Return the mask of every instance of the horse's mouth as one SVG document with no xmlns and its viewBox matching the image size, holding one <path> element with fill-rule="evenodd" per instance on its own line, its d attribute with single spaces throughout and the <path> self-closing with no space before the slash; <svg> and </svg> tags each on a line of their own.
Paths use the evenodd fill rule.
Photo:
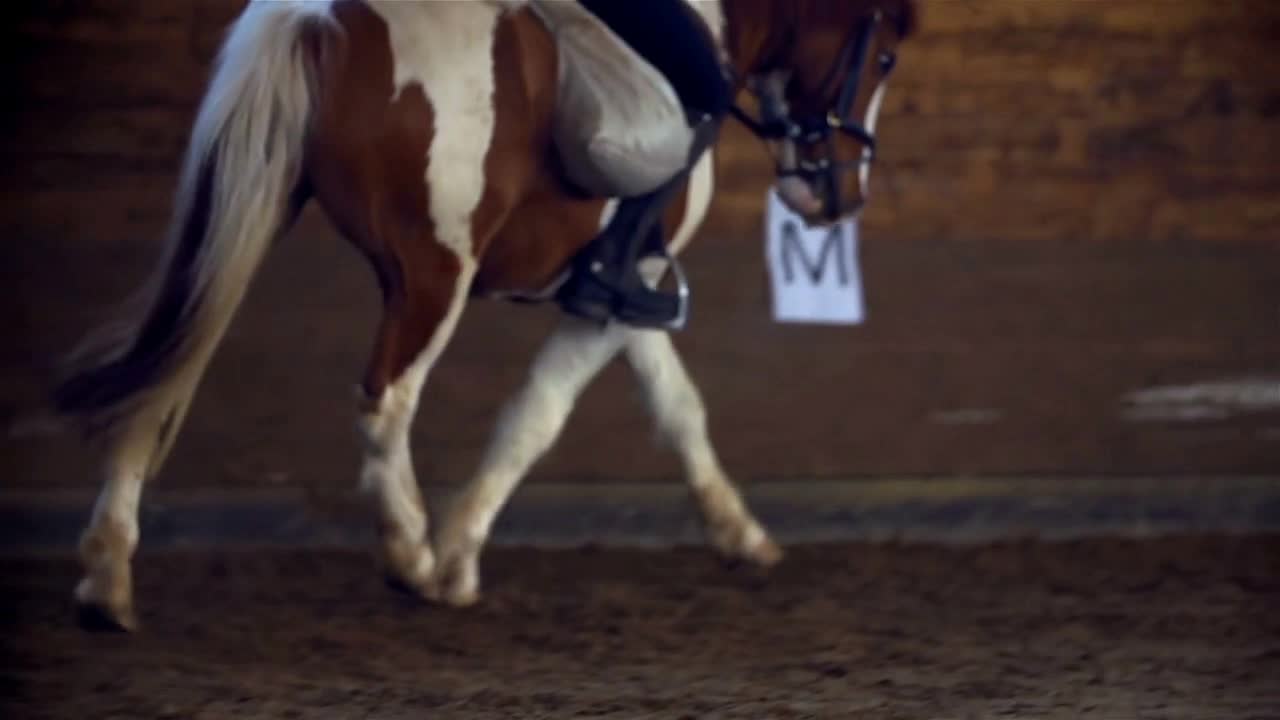
<svg viewBox="0 0 1280 720">
<path fill-rule="evenodd" d="M 838 208 L 834 213 L 811 183 L 798 177 L 788 176 L 778 180 L 775 187 L 782 204 L 804 221 L 810 229 L 827 228 L 856 217 L 860 212 L 862 204 Z"/>
<path fill-rule="evenodd" d="M 824 202 L 818 195 L 811 184 L 797 177 L 785 177 L 778 180 L 776 187 L 780 199 L 787 208 L 809 222 L 823 219 Z"/>
</svg>

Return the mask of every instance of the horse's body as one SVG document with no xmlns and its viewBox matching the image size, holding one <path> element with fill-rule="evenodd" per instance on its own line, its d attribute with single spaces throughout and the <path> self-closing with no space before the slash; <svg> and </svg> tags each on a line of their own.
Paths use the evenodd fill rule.
<svg viewBox="0 0 1280 720">
<path fill-rule="evenodd" d="M 314 200 L 370 261 L 384 293 L 384 312 L 361 390 L 360 426 L 366 446 L 360 486 L 377 502 L 386 568 L 393 580 L 433 600 L 462 606 L 478 598 L 478 556 L 494 519 L 519 480 L 554 441 L 583 386 L 616 354 L 624 353 L 645 389 L 656 421 L 681 456 L 714 546 L 727 556 L 769 566 L 781 557 L 778 549 L 745 507 L 708 440 L 704 406 L 666 334 L 614 325 L 602 328 L 566 317 L 534 360 L 528 382 L 507 405 L 477 474 L 429 543 L 426 514 L 412 469 L 408 434 L 423 384 L 473 296 L 533 295 L 547 288 L 607 219 L 612 203 L 575 192 L 561 180 L 549 139 L 556 99 L 557 55 L 548 30 L 520 0 L 421 2 L 334 0 L 327 2 L 253 2 L 228 37 L 193 132 L 164 264 L 140 299 L 145 304 L 134 322 L 103 338 L 85 365 L 58 390 L 59 410 L 88 420 L 108 441 L 103 490 L 80 546 L 87 575 L 76 590 L 80 605 L 120 627 L 134 626 L 129 562 L 138 542 L 137 511 L 142 485 L 161 467 L 198 384 L 269 244 L 289 228 L 304 204 Z M 677 252 L 689 242 L 708 209 L 712 192 L 712 158 L 708 153 L 693 171 L 683 198 L 666 215 L 667 238 Z M 728 26 L 739 72 L 750 71 L 751 53 L 769 49 L 767 31 L 721 23 L 721 2 L 697 2 L 716 34 Z M 765 0 L 724 0 L 741 17 L 769 21 Z M 655 282 L 664 268 L 650 267 Z"/>
</svg>

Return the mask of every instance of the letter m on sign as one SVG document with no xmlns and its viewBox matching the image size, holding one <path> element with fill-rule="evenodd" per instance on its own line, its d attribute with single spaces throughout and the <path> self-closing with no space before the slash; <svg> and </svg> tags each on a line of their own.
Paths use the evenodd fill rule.
<svg viewBox="0 0 1280 720">
<path fill-rule="evenodd" d="M 792 285 L 797 281 L 795 265 L 800 264 L 805 276 L 800 281 L 815 286 L 821 285 L 826 277 L 829 267 L 833 264 L 837 273 L 836 281 L 839 286 L 847 287 L 850 281 L 849 254 L 845 252 L 843 240 L 845 227 L 841 225 L 834 225 L 826 231 L 824 239 L 820 230 L 816 235 L 802 236 L 800 223 L 788 221 L 780 226 L 781 260 L 785 284 Z M 810 250 L 816 239 L 818 247 L 816 255 L 810 258 Z"/>
<path fill-rule="evenodd" d="M 855 221 L 848 221 L 826 228 L 810 228 L 783 205 L 774 192 L 770 192 L 767 216 L 766 255 L 772 285 L 774 318 L 777 322 L 827 324 L 859 324 L 864 318 L 863 294 L 857 257 L 858 229 Z"/>
</svg>

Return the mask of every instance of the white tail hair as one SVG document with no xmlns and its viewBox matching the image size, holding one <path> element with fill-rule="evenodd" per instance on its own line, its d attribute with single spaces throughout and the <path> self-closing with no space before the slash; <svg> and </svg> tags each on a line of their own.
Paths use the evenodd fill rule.
<svg viewBox="0 0 1280 720">
<path fill-rule="evenodd" d="M 88 429 L 125 435 L 116 442 L 149 444 L 149 473 L 154 471 L 167 454 L 197 386 L 267 250 L 288 221 L 301 170 L 302 150 L 311 117 L 316 59 L 307 32 L 330 26 L 329 3 L 310 0 L 254 0 L 233 25 L 217 58 L 217 66 L 198 113 L 186 154 L 163 258 L 149 282 L 133 301 L 131 317 L 98 333 L 72 356 L 72 371 L 54 393 L 55 413 L 84 420 Z"/>
</svg>

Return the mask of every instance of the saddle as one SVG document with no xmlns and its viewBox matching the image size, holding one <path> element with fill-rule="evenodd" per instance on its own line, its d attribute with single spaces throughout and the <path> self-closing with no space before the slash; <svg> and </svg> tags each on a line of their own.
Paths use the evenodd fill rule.
<svg viewBox="0 0 1280 720">
<path fill-rule="evenodd" d="M 555 38 L 559 56 L 558 97 L 553 119 L 553 139 L 568 181 L 586 194 L 603 197 L 632 197 L 652 192 L 687 166 L 696 132 L 689 124 L 687 114 L 669 81 L 602 21 L 574 0 L 532 0 L 530 7 Z"/>
</svg>

